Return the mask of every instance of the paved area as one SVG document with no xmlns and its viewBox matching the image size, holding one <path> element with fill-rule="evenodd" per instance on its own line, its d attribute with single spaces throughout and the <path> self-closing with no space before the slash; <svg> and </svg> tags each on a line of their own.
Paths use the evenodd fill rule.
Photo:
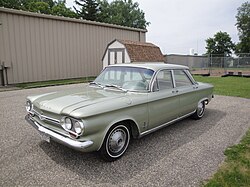
<svg viewBox="0 0 250 187">
<path fill-rule="evenodd" d="M 0 186 L 114 186 L 198 186 L 206 179 L 214 173 L 224 158 L 223 150 L 227 147 L 238 142 L 242 137 L 250 126 L 250 100 L 241 98 L 218 96 L 208 105 L 205 115 L 201 120 L 195 121 L 191 119 L 186 119 L 140 139 L 132 141 L 126 154 L 118 161 L 111 163 L 102 162 L 97 153 L 81 153 L 68 148 L 53 142 L 49 144 L 41 140 L 35 129 L 25 122 L 24 117 L 26 113 L 24 106 L 26 96 L 51 91 L 68 89 L 81 86 L 81 84 L 76 85 L 72 85 L 14 91 L 0 92 Z"/>
</svg>

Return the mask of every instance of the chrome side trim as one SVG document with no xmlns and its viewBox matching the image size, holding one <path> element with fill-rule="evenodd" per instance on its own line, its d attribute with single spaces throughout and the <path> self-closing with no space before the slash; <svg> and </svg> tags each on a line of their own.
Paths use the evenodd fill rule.
<svg viewBox="0 0 250 187">
<path fill-rule="evenodd" d="M 150 129 L 141 133 L 139 136 L 139 138 L 140 138 L 150 133 L 157 131 L 157 130 L 167 126 L 175 122 L 185 118 L 193 114 L 193 112 L 194 114 L 196 110 L 183 116 L 177 118 L 161 125 L 156 127 L 152 129 Z"/>
<path fill-rule="evenodd" d="M 82 141 L 84 142 L 77 141 L 61 135 L 50 130 L 42 126 L 38 123 L 37 122 L 32 120 L 29 116 L 30 115 L 26 115 L 25 118 L 26 121 L 30 124 L 37 130 L 42 133 L 44 133 L 54 140 L 62 144 L 74 149 L 82 151 L 84 149 L 92 145 L 93 143 L 94 142 L 89 140 L 87 141 Z"/>
</svg>

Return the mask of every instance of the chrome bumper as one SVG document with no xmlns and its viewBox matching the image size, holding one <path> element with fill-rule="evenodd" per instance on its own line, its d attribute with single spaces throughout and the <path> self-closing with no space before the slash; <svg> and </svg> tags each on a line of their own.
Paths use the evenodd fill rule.
<svg viewBox="0 0 250 187">
<path fill-rule="evenodd" d="M 46 128 L 45 128 L 35 121 L 34 121 L 31 119 L 30 119 L 29 115 L 26 115 L 25 118 L 26 121 L 30 124 L 37 130 L 41 133 L 44 133 L 52 139 L 62 144 L 74 149 L 82 151 L 86 148 L 92 145 L 94 143 L 91 141 L 84 141 L 82 142 L 71 139 L 67 137 L 65 137 Z"/>
</svg>

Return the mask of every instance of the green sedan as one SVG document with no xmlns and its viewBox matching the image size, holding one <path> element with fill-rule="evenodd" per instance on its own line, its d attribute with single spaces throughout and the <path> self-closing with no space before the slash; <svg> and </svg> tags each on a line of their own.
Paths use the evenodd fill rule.
<svg viewBox="0 0 250 187">
<path fill-rule="evenodd" d="M 201 119 L 205 111 L 205 105 L 209 103 L 213 96 L 213 86 L 195 81 L 186 66 L 158 63 L 146 64 L 117 64 L 106 67 L 94 81 L 77 89 L 66 90 L 62 92 L 55 92 L 32 96 L 27 96 L 26 106 L 27 114 L 25 118 L 39 133 L 42 139 L 48 142 L 52 140 L 56 141 L 69 147 L 84 152 L 98 151 L 105 161 L 113 161 L 121 157 L 126 152 L 131 138 L 139 138 L 175 122 L 182 119 L 190 116 L 195 119 Z"/>
</svg>

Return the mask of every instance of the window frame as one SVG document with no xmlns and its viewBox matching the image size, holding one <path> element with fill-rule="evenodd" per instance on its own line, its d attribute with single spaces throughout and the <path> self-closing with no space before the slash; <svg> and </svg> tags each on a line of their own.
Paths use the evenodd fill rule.
<svg viewBox="0 0 250 187">
<path fill-rule="evenodd" d="M 150 84 L 151 86 L 150 90 L 151 92 L 155 92 L 167 90 L 173 89 L 175 87 L 173 74 L 173 70 L 171 69 L 161 68 L 163 69 L 160 69 L 157 71 L 152 79 L 152 83 Z M 172 85 L 173 87 L 169 89 L 165 89 L 161 90 L 159 88 L 159 84 L 157 80 L 157 78 L 158 74 L 162 71 L 165 71 L 163 70 L 167 71 L 171 72 L 170 73 Z M 154 90 L 154 85 L 156 81 L 157 88 L 155 89 Z"/>
<path fill-rule="evenodd" d="M 180 88 L 176 86 L 176 81 L 175 77 L 174 70 L 179 70 L 183 72 L 184 72 L 184 73 L 187 77 L 190 82 L 191 82 L 191 85 L 194 85 L 198 83 L 196 82 L 195 81 L 192 77 L 191 79 L 191 75 L 188 69 L 173 69 L 172 71 L 173 75 L 174 79 L 173 77 L 174 81 L 174 88 Z M 186 86 L 181 86 L 181 87 L 185 87 Z M 188 70 L 189 73 L 187 73 Z M 185 85 L 187 86 L 189 85 Z"/>
<path fill-rule="evenodd" d="M 159 88 L 158 82 L 157 79 L 158 73 L 163 70 L 167 70 L 171 72 L 171 76 L 172 80 L 173 89 L 176 88 L 177 88 L 175 79 L 174 70 L 179 70 L 183 71 L 186 76 L 187 76 L 190 81 L 192 85 L 194 85 L 198 84 L 194 79 L 191 74 L 189 70 L 187 69 L 174 69 L 166 68 L 162 68 L 155 72 L 155 74 L 153 76 L 152 80 L 150 84 L 150 92 L 155 92 L 162 91 Z M 157 87 L 154 91 L 154 84 L 156 80 L 157 81 L 156 84 L 157 82 Z"/>
</svg>

